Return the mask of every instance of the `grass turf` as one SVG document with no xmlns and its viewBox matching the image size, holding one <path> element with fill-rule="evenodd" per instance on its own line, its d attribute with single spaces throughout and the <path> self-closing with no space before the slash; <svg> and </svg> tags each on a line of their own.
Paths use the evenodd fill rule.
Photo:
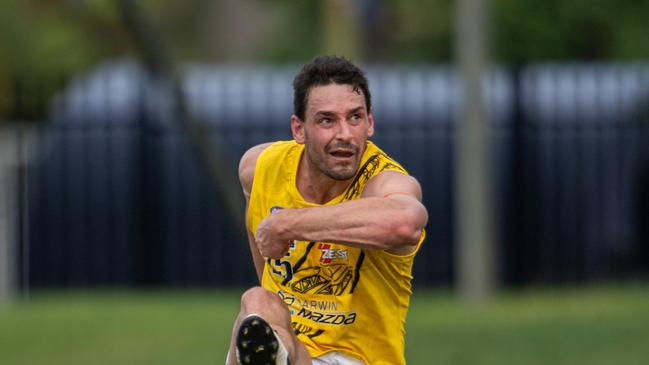
<svg viewBox="0 0 649 365">
<path fill-rule="evenodd" d="M 527 291 L 503 294 L 488 304 L 478 307 L 461 304 L 449 294 L 417 290 L 413 298 L 407 324 L 406 355 L 409 364 L 499 364 L 552 365 L 643 364 L 649 359 L 649 286 Z M 123 365 L 222 364 L 237 308 L 239 291 L 181 291 L 161 292 L 133 291 L 66 292 L 36 292 L 27 300 L 20 300 L 0 306 L 0 364 L 5 365 L 82 365 Z"/>
</svg>

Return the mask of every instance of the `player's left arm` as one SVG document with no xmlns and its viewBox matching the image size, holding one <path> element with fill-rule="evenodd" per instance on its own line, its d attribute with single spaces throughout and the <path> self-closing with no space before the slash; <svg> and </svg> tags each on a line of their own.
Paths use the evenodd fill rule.
<svg viewBox="0 0 649 365">
<path fill-rule="evenodd" d="M 428 218 L 427 212 L 421 201 L 421 187 L 415 178 L 395 171 L 384 171 L 368 181 L 362 194 L 361 198 L 329 206 L 279 210 L 269 216 L 259 225 L 256 236 L 259 249 L 265 257 L 279 258 L 287 251 L 290 240 L 313 241 L 339 243 L 361 248 L 385 250 L 395 254 L 406 254 L 415 251 Z"/>
</svg>

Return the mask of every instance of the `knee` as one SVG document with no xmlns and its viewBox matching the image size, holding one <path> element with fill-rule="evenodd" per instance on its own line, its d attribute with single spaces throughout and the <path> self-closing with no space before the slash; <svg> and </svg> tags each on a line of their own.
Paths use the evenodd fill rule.
<svg viewBox="0 0 649 365">
<path fill-rule="evenodd" d="M 244 292 L 241 298 L 241 308 L 272 308 L 278 305 L 285 307 L 284 303 L 278 295 L 261 287 L 253 287 Z"/>
</svg>

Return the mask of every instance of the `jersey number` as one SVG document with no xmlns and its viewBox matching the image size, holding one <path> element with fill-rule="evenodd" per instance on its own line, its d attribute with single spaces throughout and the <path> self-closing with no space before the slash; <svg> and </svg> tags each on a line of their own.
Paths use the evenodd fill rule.
<svg viewBox="0 0 649 365">
<path fill-rule="evenodd" d="M 281 285 L 286 285 L 293 277 L 293 268 L 290 261 L 283 260 L 277 259 L 273 260 L 269 258 L 268 263 L 271 267 L 273 274 L 277 275 L 283 278 Z"/>
</svg>

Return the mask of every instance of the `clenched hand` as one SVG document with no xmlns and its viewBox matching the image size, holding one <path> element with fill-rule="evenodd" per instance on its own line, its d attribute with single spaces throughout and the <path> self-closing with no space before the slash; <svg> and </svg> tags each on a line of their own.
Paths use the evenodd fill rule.
<svg viewBox="0 0 649 365">
<path fill-rule="evenodd" d="M 281 222 L 279 211 L 271 214 L 260 222 L 256 232 L 256 244 L 262 256 L 277 259 L 281 258 L 287 254 L 291 240 L 284 239 L 279 236 L 282 231 Z"/>
</svg>

